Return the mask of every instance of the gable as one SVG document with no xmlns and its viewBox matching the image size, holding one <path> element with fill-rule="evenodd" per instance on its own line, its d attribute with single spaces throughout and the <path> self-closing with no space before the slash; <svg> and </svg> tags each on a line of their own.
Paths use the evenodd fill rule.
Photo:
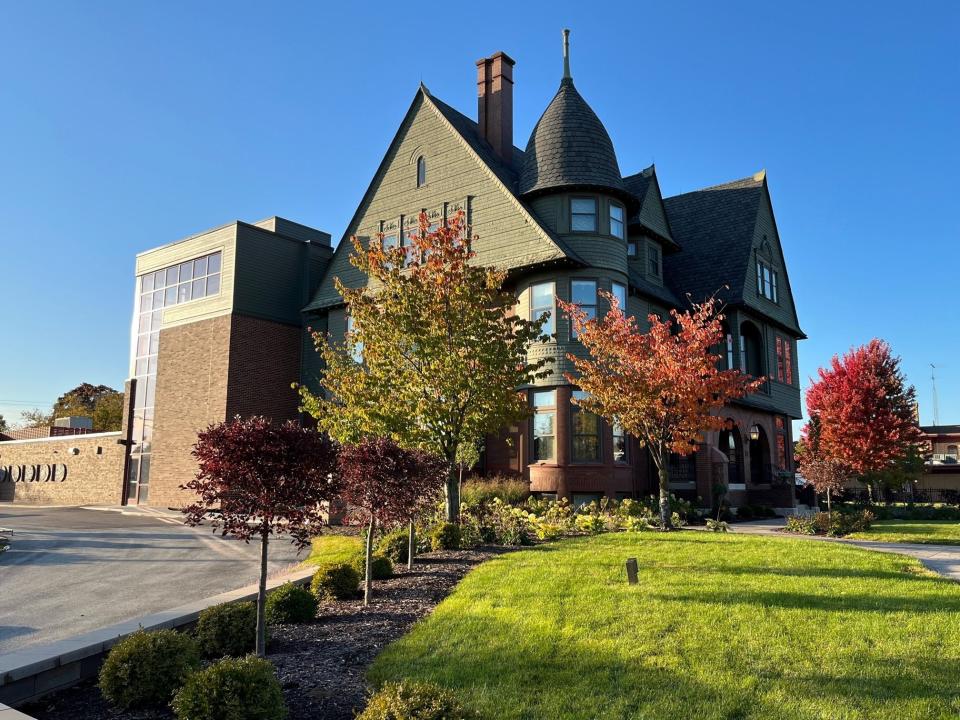
<svg viewBox="0 0 960 720">
<path fill-rule="evenodd" d="M 750 256 L 743 284 L 743 300 L 745 305 L 766 316 L 778 324 L 793 331 L 802 336 L 799 325 L 782 246 L 777 228 L 768 188 L 765 179 L 757 210 L 757 216 L 752 238 Z M 758 258 L 767 263 L 778 273 L 778 302 L 775 303 L 759 294 L 756 265 Z"/>
<path fill-rule="evenodd" d="M 340 304 L 342 300 L 334 285 L 334 277 L 351 287 L 361 287 L 367 280 L 348 260 L 353 247 L 350 238 L 356 235 L 364 244 L 376 240 L 382 226 L 394 227 L 399 231 L 415 229 L 419 211 L 424 210 L 436 218 L 451 217 L 457 208 L 463 208 L 478 240 L 474 245 L 478 263 L 506 269 L 571 259 L 572 254 L 544 229 L 508 185 L 510 179 L 501 168 L 494 168 L 490 160 L 481 156 L 465 135 L 469 128 L 458 128 L 449 120 L 450 108 L 441 108 L 422 87 L 418 92 L 355 214 L 338 245 L 327 272 L 306 310 L 315 310 Z M 426 185 L 417 188 L 416 162 L 421 155 L 426 158 Z"/>
<path fill-rule="evenodd" d="M 658 181 L 654 170 L 642 205 L 637 215 L 639 222 L 654 233 L 660 238 L 669 242 L 668 249 L 676 249 L 675 241 L 671 233 Z"/>
</svg>

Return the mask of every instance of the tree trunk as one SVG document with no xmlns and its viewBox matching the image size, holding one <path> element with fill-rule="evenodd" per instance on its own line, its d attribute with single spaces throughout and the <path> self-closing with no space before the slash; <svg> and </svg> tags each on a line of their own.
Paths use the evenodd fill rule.
<svg viewBox="0 0 960 720">
<path fill-rule="evenodd" d="M 416 547 L 415 524 L 413 519 L 411 519 L 409 524 L 408 543 L 408 557 L 407 566 L 408 570 L 413 570 L 413 565 L 414 557 L 416 553 Z"/>
<path fill-rule="evenodd" d="M 669 492 L 669 469 L 662 462 L 658 468 L 659 482 L 659 499 L 662 528 L 665 532 L 673 529 L 671 518 L 671 514 Z"/>
<path fill-rule="evenodd" d="M 459 477 L 456 464 L 451 462 L 446 487 L 446 518 L 448 523 L 459 523 L 460 495 Z"/>
<path fill-rule="evenodd" d="M 832 511 L 831 508 L 831 489 L 827 487 L 826 495 L 828 511 L 828 516 L 830 516 Z"/>
<path fill-rule="evenodd" d="M 371 597 L 372 571 L 373 539 L 375 528 L 375 519 L 372 515 L 369 524 L 365 550 L 365 573 L 364 596 L 364 606 L 368 606 Z"/>
<path fill-rule="evenodd" d="M 266 589 L 268 546 L 269 535 L 264 531 L 261 535 L 261 548 L 260 571 L 257 602 L 256 640 L 255 647 L 256 655 L 261 658 L 265 657 L 265 649 L 266 637 L 265 626 L 266 622 L 265 615 Z"/>
</svg>

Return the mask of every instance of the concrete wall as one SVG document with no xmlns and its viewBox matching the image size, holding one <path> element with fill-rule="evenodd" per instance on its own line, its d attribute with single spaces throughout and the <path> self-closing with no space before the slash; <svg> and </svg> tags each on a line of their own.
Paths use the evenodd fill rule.
<svg viewBox="0 0 960 720">
<path fill-rule="evenodd" d="M 118 432 L 63 437 L 0 442 L 0 502 L 15 502 L 19 504 L 58 505 L 87 505 L 106 504 L 115 505 L 121 502 L 125 448 L 117 442 L 122 434 Z M 78 449 L 77 455 L 71 452 L 72 447 Z"/>
</svg>

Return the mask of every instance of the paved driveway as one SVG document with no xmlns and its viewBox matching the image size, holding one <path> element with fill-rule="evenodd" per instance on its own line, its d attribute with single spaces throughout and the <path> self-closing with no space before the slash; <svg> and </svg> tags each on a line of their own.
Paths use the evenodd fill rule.
<svg viewBox="0 0 960 720">
<path fill-rule="evenodd" d="M 28 506 L 0 505 L 0 528 L 13 529 L 9 551 L 0 554 L 0 655 L 36 643 L 52 642 L 107 625 L 167 609 L 256 582 L 259 568 L 259 542 L 247 544 L 213 535 L 208 528 L 187 528 L 174 518 L 157 515 L 124 514 L 116 511 L 73 508 L 32 508 Z M 271 542 L 270 574 L 281 573 L 299 560 L 289 541 Z"/>
</svg>

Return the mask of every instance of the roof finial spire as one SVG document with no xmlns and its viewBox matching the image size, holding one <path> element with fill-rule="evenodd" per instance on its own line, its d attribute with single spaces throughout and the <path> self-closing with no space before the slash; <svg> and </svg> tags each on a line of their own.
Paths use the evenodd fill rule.
<svg viewBox="0 0 960 720">
<path fill-rule="evenodd" d="M 569 59 L 569 41 L 570 29 L 563 29 L 562 33 L 563 35 L 563 60 L 564 66 L 563 75 L 563 79 L 571 79 Z"/>
</svg>

